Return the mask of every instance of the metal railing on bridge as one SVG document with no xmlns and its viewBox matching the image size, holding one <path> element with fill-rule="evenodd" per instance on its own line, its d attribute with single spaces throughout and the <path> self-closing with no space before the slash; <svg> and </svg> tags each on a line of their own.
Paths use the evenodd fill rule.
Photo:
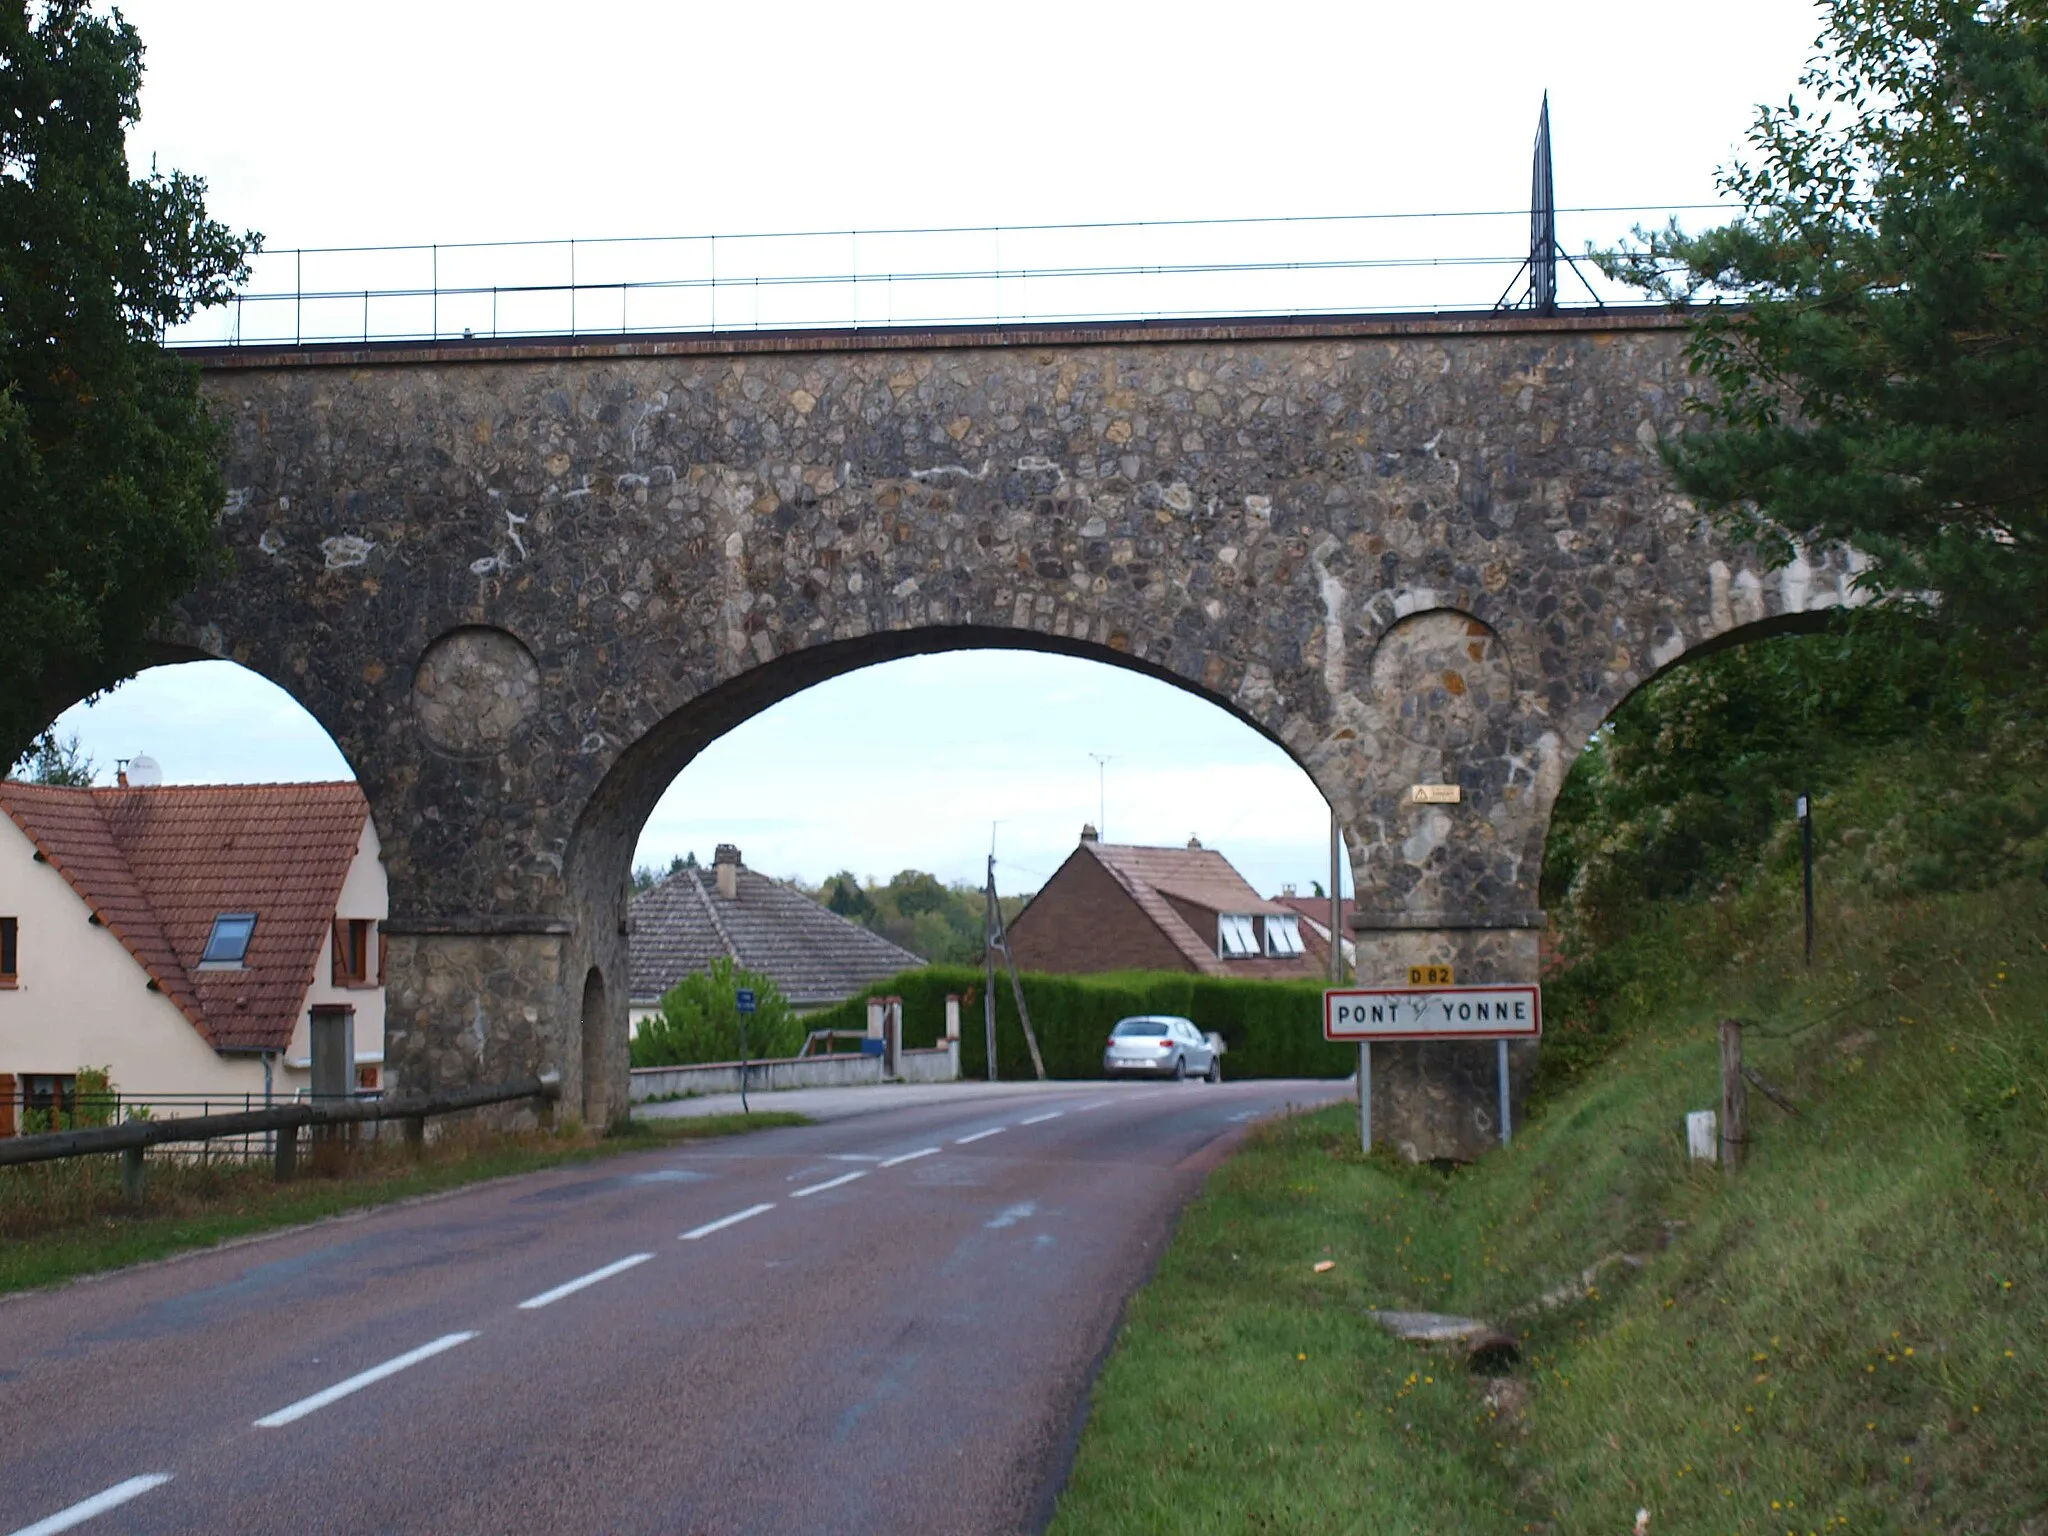
<svg viewBox="0 0 2048 1536">
<path fill-rule="evenodd" d="M 737 331 L 1100 322 L 1495 309 L 1528 259 L 1528 210 L 1471 210 L 1456 212 L 909 228 L 287 249 L 255 256 L 249 285 L 165 337 L 177 346 L 255 346 Z M 1632 226 L 1692 212 L 1731 212 L 1717 205 L 1558 208 L 1559 224 L 1579 247 L 1616 244 Z M 1590 272 L 1580 297 L 1587 306 L 1632 300 L 1630 292 Z"/>
</svg>

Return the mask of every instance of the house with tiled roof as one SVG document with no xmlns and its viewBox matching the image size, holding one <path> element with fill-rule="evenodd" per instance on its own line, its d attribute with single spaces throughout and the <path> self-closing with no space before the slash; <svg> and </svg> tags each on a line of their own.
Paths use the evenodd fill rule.
<svg viewBox="0 0 2048 1536">
<path fill-rule="evenodd" d="M 0 1135 L 17 1128 L 16 1109 L 46 1109 L 66 1094 L 77 1069 L 105 1067 L 123 1098 L 157 1101 L 152 1113 L 177 1113 L 208 1096 L 235 1103 L 290 1097 L 310 1084 L 309 1020 L 314 1006 L 352 1007 L 358 1086 L 378 1087 L 384 1030 L 381 926 L 388 910 L 385 877 L 366 801 L 355 783 L 76 788 L 0 782 Z"/>
<path fill-rule="evenodd" d="M 1306 952 L 1317 960 L 1318 974 L 1328 976 L 1328 967 L 1331 911 L 1328 896 L 1300 897 L 1290 885 L 1274 901 L 1299 914 L 1301 936 Z M 1346 978 L 1355 973 L 1355 942 L 1350 936 L 1355 906 L 1354 899 L 1342 898 L 1337 928 Z"/>
<path fill-rule="evenodd" d="M 661 997 L 688 975 L 707 969 L 718 957 L 729 957 L 741 968 L 771 977 L 797 1012 L 810 1012 L 840 1002 L 871 984 L 925 964 L 924 959 L 823 906 L 800 891 L 745 867 L 736 845 L 719 844 L 711 872 L 688 866 L 630 899 L 631 1018 L 634 1026 L 658 1013 Z"/>
<path fill-rule="evenodd" d="M 1186 971 L 1210 976 L 1276 979 L 1324 975 L 1327 963 L 1304 946 L 1299 912 L 1258 895 L 1221 853 L 1192 840 L 1184 848 L 1107 844 L 1087 825 L 1075 850 L 1007 928 L 1011 953 L 1019 969 L 1074 974 L 1127 970 Z"/>
</svg>

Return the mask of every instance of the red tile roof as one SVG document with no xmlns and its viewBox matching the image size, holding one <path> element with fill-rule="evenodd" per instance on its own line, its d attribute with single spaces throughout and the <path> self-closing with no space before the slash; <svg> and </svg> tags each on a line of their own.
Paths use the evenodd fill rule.
<svg viewBox="0 0 2048 1536">
<path fill-rule="evenodd" d="M 0 806 L 15 822 L 214 1049 L 232 1051 L 285 1050 L 328 946 L 342 884 L 357 853 L 369 811 L 354 782 L 140 788 L 61 788 L 0 781 Z M 258 919 L 241 969 L 199 969 L 216 916 L 252 911 Z"/>
</svg>

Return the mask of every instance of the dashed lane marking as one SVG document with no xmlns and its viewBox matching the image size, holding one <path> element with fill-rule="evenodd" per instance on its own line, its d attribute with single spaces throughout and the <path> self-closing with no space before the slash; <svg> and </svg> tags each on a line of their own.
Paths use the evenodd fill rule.
<svg viewBox="0 0 2048 1536">
<path fill-rule="evenodd" d="M 1025 1119 L 1020 1122 L 1020 1126 L 1030 1126 L 1061 1118 L 1065 1112 L 1061 1111 L 1053 1111 Z"/>
<path fill-rule="evenodd" d="M 639 1253 L 614 1262 L 519 1303 L 521 1310 L 537 1310 L 652 1259 L 655 1255 L 651 1253 Z"/>
<path fill-rule="evenodd" d="M 938 1153 L 942 1148 L 933 1146 L 920 1149 L 885 1160 L 879 1164 L 880 1168 L 885 1169 Z"/>
<path fill-rule="evenodd" d="M 473 1330 L 447 1335 L 356 1375 L 322 1391 L 254 1421 L 255 1427 L 268 1428 L 283 1427 L 423 1361 L 477 1337 Z"/>
<path fill-rule="evenodd" d="M 80 1525 L 172 1480 L 172 1474 L 156 1473 L 133 1477 L 39 1521 L 12 1532 L 9 1536 L 52 1536 Z"/>
<path fill-rule="evenodd" d="M 964 1146 L 1002 1133 L 1005 1127 L 997 1127 L 988 1129 L 957 1139 L 954 1144 Z"/>
<path fill-rule="evenodd" d="M 695 1228 L 680 1235 L 679 1241 L 694 1241 L 774 1209 L 775 1202 L 764 1202 Z"/>
<path fill-rule="evenodd" d="M 862 1169 L 842 1175 L 836 1178 L 812 1185 L 792 1192 L 791 1199 L 800 1198 L 842 1186 L 867 1176 L 868 1170 Z"/>
</svg>

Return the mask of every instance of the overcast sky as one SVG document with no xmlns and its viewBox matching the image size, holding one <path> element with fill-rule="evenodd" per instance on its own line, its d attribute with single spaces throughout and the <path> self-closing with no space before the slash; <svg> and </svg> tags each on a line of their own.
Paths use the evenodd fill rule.
<svg viewBox="0 0 2048 1536">
<path fill-rule="evenodd" d="M 1132 4 L 1046 0 L 1030 6 L 887 3 L 474 5 L 360 0 L 344 7 L 136 0 L 122 6 L 149 50 L 134 159 L 205 175 L 215 216 L 286 247 L 770 231 L 1524 208 L 1536 107 L 1549 89 L 1561 206 L 1707 204 L 1758 103 L 1788 95 L 1819 24 L 1799 0 L 1733 0 L 1714 8 L 1576 3 Z M 686 770 L 647 826 L 642 861 L 737 841 L 754 868 L 817 879 L 843 867 L 884 877 L 905 866 L 978 881 L 994 821 L 1004 890 L 1034 889 L 1097 813 L 1097 752 L 1106 754 L 1108 834 L 1115 839 L 1219 846 L 1264 891 L 1327 876 L 1327 806 L 1285 754 L 1219 710 L 1167 685 L 1086 662 L 1014 653 L 964 653 L 900 662 L 815 687 L 731 732 Z M 146 750 L 171 782 L 345 775 L 334 745 L 269 684 L 222 663 L 156 670 L 60 722 L 102 766 Z M 1459 249 L 1466 225 L 1345 225 L 1348 255 Z M 980 247 L 870 243 L 849 253 L 865 270 L 930 258 L 984 262 Z M 995 261 L 1124 259 L 1111 237 L 1074 236 L 1058 248 L 1015 240 Z M 1487 303 L 1501 285 L 1490 272 L 1433 274 L 1429 301 Z M 1568 248 L 1619 235 L 1629 216 L 1568 214 L 1561 224 Z M 1118 304 L 1250 303 L 1243 288 L 1182 287 Z M 1322 250 L 1313 231 L 1261 233 L 1261 249 Z M 811 270 L 840 270 L 837 245 L 800 250 Z"/>
</svg>

